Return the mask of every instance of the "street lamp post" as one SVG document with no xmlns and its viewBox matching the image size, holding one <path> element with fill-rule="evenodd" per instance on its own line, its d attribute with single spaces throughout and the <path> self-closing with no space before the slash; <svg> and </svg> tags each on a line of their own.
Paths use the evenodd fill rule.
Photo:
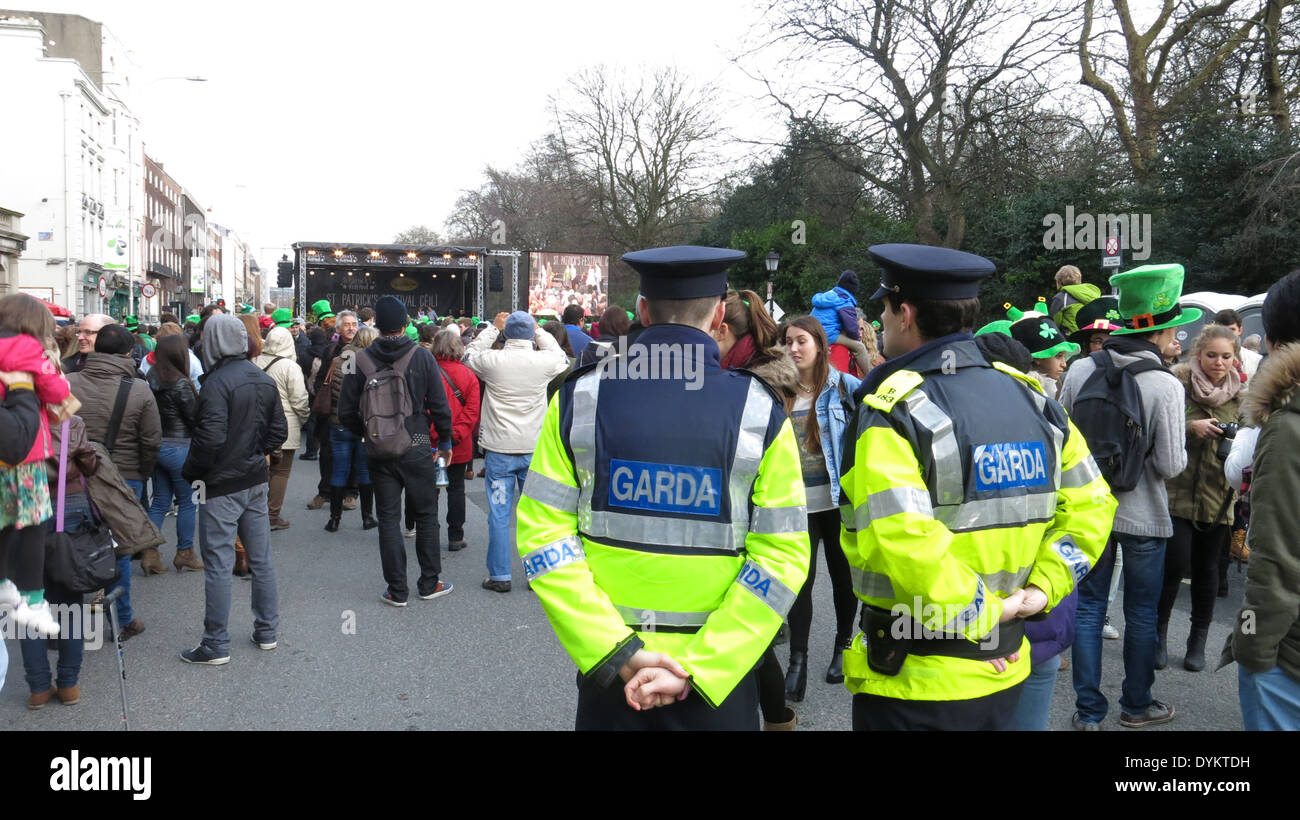
<svg viewBox="0 0 1300 820">
<path fill-rule="evenodd" d="M 769 314 L 774 313 L 773 296 L 773 280 L 779 265 L 780 255 L 773 249 L 765 258 L 765 266 L 768 273 L 767 292 L 767 301 L 766 306 Z"/>
</svg>

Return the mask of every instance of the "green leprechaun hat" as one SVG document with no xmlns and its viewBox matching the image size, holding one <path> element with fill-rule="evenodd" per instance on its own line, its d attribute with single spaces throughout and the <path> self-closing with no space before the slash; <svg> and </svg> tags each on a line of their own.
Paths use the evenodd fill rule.
<svg viewBox="0 0 1300 820">
<path fill-rule="evenodd" d="M 1179 264 L 1158 264 L 1144 266 L 1111 276 L 1108 282 L 1118 290 L 1118 310 L 1123 319 L 1124 329 L 1113 331 L 1113 335 L 1127 335 L 1151 332 L 1185 325 L 1201 319 L 1202 311 L 1196 308 L 1183 308 L 1179 305 L 1184 279 L 1184 267 Z"/>
<path fill-rule="evenodd" d="M 330 306 L 327 300 L 323 299 L 316 302 L 311 305 L 311 311 L 315 316 L 317 322 L 335 315 Z"/>
<path fill-rule="evenodd" d="M 419 332 L 415 323 L 408 322 L 404 329 L 405 335 L 413 341 L 419 342 Z"/>
<path fill-rule="evenodd" d="M 292 324 L 292 311 L 287 308 L 278 308 L 271 315 L 274 326 L 278 327 L 287 328 Z"/>
<path fill-rule="evenodd" d="M 1006 303 L 1007 314 L 1012 320 L 1010 335 L 1026 347 L 1034 359 L 1051 358 L 1063 352 L 1071 356 L 1076 355 L 1080 350 L 1080 346 L 1067 340 L 1055 322 L 1048 316 L 1045 299 L 1041 297 L 1031 311 L 1021 311 Z"/>
<path fill-rule="evenodd" d="M 1083 345 L 1087 344 L 1091 336 L 1098 333 L 1112 333 L 1123 328 L 1123 319 L 1119 312 L 1117 299 L 1109 296 L 1096 298 L 1079 309 L 1076 315 L 1078 330 L 1068 336 L 1070 341 Z"/>
</svg>

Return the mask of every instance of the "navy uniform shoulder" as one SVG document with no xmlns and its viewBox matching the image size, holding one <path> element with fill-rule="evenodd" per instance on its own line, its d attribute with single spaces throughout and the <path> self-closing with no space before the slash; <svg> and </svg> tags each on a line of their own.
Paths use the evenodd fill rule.
<svg viewBox="0 0 1300 820">
<path fill-rule="evenodd" d="M 565 379 L 564 383 L 570 383 L 574 382 L 583 375 L 593 370 L 601 364 L 606 359 L 598 359 L 598 360 L 574 369 Z"/>
<path fill-rule="evenodd" d="M 777 405 L 784 406 L 784 402 L 778 390 L 770 384 L 756 372 L 743 368 L 734 368 L 726 371 L 728 374 L 737 377 L 748 377 L 763 387 Z"/>
</svg>

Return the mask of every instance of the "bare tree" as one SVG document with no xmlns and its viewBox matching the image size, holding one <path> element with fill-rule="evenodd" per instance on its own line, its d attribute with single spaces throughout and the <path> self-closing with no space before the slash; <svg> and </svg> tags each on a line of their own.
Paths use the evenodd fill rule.
<svg viewBox="0 0 1300 820">
<path fill-rule="evenodd" d="M 661 69 L 648 78 L 632 79 L 603 67 L 583 71 L 571 80 L 567 91 L 550 99 L 555 121 L 552 148 L 570 170 L 569 176 L 586 194 L 592 215 L 601 233 L 616 250 L 643 248 L 680 241 L 705 222 L 715 181 L 710 175 L 718 159 L 713 151 L 717 136 L 715 96 L 711 90 L 698 88 L 675 69 Z"/>
<path fill-rule="evenodd" d="M 394 237 L 393 244 L 432 245 L 441 244 L 442 240 L 438 233 L 429 227 L 422 225 L 417 225 L 400 232 Z"/>
<path fill-rule="evenodd" d="M 1221 0 L 1210 5 L 1194 0 L 1163 0 L 1155 20 L 1143 31 L 1135 21 L 1127 0 L 1110 0 L 1112 15 L 1098 9 L 1097 0 L 1085 0 L 1078 53 L 1082 74 L 1081 83 L 1099 92 L 1110 108 L 1114 124 L 1136 181 L 1151 184 L 1161 130 L 1176 118 L 1181 109 L 1221 70 L 1225 61 L 1239 49 L 1264 22 L 1272 2 L 1256 0 Z M 1174 59 L 1179 49 L 1194 43 L 1210 43 L 1207 54 L 1188 72 L 1177 72 Z"/>
<path fill-rule="evenodd" d="M 1038 124 L 1038 106 L 1048 92 L 1043 67 L 1063 52 L 1063 36 L 1072 14 L 1054 3 L 1035 0 L 881 0 L 855 3 L 844 0 L 779 0 L 768 7 L 770 35 L 755 54 L 780 50 L 779 69 L 790 79 L 778 82 L 754 72 L 795 123 L 834 122 L 845 143 L 828 146 L 829 153 L 901 203 L 906 215 L 915 219 L 918 238 L 925 243 L 960 247 L 966 228 L 961 193 L 980 178 L 965 171 L 990 137 Z"/>
</svg>

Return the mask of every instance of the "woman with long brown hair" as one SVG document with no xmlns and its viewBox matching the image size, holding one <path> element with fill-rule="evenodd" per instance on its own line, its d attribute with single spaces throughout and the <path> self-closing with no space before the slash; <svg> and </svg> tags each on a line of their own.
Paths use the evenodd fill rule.
<svg viewBox="0 0 1300 820">
<path fill-rule="evenodd" d="M 797 702 L 804 699 L 807 680 L 807 657 L 818 546 L 820 541 L 832 585 L 836 617 L 836 632 L 831 659 L 825 678 L 828 683 L 843 683 L 842 654 L 851 640 L 858 603 L 853 591 L 848 562 L 840 547 L 839 472 L 846 431 L 852 419 L 853 405 L 852 396 L 861 381 L 832 367 L 828 358 L 828 342 L 822 324 L 811 316 L 799 316 L 783 324 L 783 336 L 798 373 L 798 393 L 789 412 L 800 449 L 807 506 L 808 532 L 811 546 L 809 574 L 790 611 L 790 660 L 785 681 L 786 697 Z"/>
<path fill-rule="evenodd" d="M 180 474 L 188 455 L 192 436 L 197 420 L 198 388 L 189 378 L 189 349 L 183 336 L 174 334 L 162 337 L 151 355 L 153 364 L 146 378 L 158 409 L 162 438 L 152 477 L 153 494 L 148 513 L 150 519 L 161 531 L 170 505 L 174 500 L 177 508 L 176 527 L 176 553 L 173 563 L 178 572 L 185 570 L 202 571 L 204 566 L 193 550 L 197 509 L 192 499 L 192 487 Z M 147 566 L 142 558 L 142 570 L 146 575 L 167 573 L 167 567 L 151 553 L 152 560 Z"/>
</svg>

